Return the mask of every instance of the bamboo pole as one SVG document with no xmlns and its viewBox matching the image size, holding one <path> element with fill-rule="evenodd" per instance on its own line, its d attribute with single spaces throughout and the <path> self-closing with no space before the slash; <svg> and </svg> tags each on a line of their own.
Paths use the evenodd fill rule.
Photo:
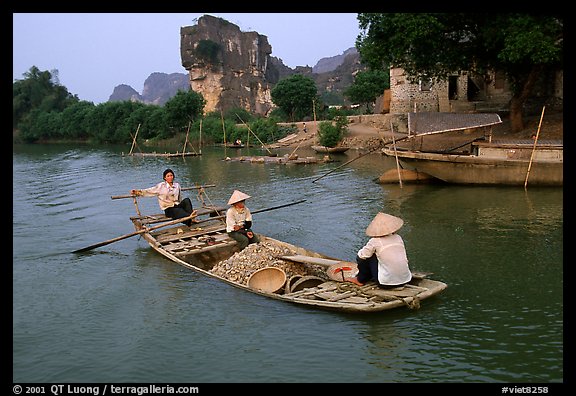
<svg viewBox="0 0 576 396">
<path fill-rule="evenodd" d="M 390 119 L 390 123 L 392 135 L 392 139 L 394 150 L 396 162 L 396 164 L 400 188 L 403 188 L 402 179 L 401 174 L 399 161 L 397 153 L 397 151 L 394 134 L 393 125 L 391 120 Z"/>
<path fill-rule="evenodd" d="M 130 150 L 129 155 L 132 155 L 132 153 L 136 143 L 136 139 L 140 128 L 141 124 L 139 123 L 137 130 L 133 139 L 132 145 Z"/>
<path fill-rule="evenodd" d="M 259 138 L 251 129 L 242 119 L 237 113 L 236 115 L 240 120 L 248 129 L 257 139 L 261 144 L 263 148 L 265 148 L 268 152 L 268 153 L 272 154 L 271 152 Z"/>
<path fill-rule="evenodd" d="M 312 100 L 313 108 L 314 126 L 316 130 L 315 137 L 315 142 L 317 145 L 319 141 L 318 139 L 319 131 L 317 127 L 316 113 L 315 108 L 315 102 L 316 101 Z"/>
<path fill-rule="evenodd" d="M 529 163 L 525 180 L 524 187 L 526 189 L 531 168 L 535 151 L 536 149 L 537 143 L 539 136 L 543 119 L 545 109 L 545 105 L 543 107 L 536 136 L 535 137 L 530 159 Z"/>
<path fill-rule="evenodd" d="M 202 185 L 191 187 L 185 187 L 181 188 L 181 191 L 184 191 L 196 189 L 201 189 L 211 187 L 215 187 L 215 185 L 213 184 L 209 184 L 207 185 Z M 115 200 L 116 199 L 132 198 L 136 196 L 133 195 L 118 195 L 114 196 L 111 196 L 111 199 Z"/>
<path fill-rule="evenodd" d="M 221 120 L 223 129 L 224 143 L 224 156 L 226 159 L 227 155 L 226 155 L 227 153 L 226 134 L 225 125 L 223 117 L 223 113 L 221 109 Z"/>
<path fill-rule="evenodd" d="M 199 154 L 202 154 L 202 149 L 201 151 L 202 143 L 202 119 L 200 119 L 199 132 Z"/>
<path fill-rule="evenodd" d="M 371 149 L 368 151 L 352 159 L 337 167 L 333 169 L 321 176 L 311 181 L 313 183 L 327 176 L 333 172 L 347 165 L 356 160 L 377 150 L 381 149 L 380 145 L 378 147 Z M 410 136 L 399 138 L 398 141 L 408 139 Z M 384 142 L 384 146 L 392 142 L 390 141 L 388 142 Z"/>
</svg>

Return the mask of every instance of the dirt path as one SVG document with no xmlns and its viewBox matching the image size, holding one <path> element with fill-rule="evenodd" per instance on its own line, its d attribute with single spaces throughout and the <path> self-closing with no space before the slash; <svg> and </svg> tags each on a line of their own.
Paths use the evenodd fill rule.
<svg viewBox="0 0 576 396">
<path fill-rule="evenodd" d="M 357 122 L 349 123 L 347 132 L 340 146 L 345 146 L 357 149 L 371 149 L 376 148 L 381 144 L 383 140 L 387 142 L 391 141 L 392 135 L 390 129 L 375 127 L 373 122 Z M 503 122 L 495 127 L 493 131 L 495 137 L 510 139 L 528 139 L 537 132 L 540 119 L 540 115 L 526 117 L 524 130 L 514 134 L 510 132 L 510 122 L 504 117 Z M 307 133 L 303 131 L 304 123 L 299 122 L 295 124 L 298 128 L 298 133 L 291 139 L 279 145 L 279 147 L 309 147 L 313 145 L 318 145 L 317 132 L 317 127 L 319 123 L 310 122 L 306 122 Z M 542 123 L 539 139 L 545 140 L 554 139 L 563 139 L 563 112 L 558 112 L 554 113 L 550 112 L 545 114 Z M 394 134 L 399 138 L 405 136 L 405 134 Z M 435 138 L 441 139 L 438 134 Z"/>
</svg>

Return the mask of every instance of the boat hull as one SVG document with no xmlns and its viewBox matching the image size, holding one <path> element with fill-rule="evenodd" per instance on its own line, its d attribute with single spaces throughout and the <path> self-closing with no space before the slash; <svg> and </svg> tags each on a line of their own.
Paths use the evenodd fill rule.
<svg viewBox="0 0 576 396">
<path fill-rule="evenodd" d="M 311 146 L 313 150 L 317 152 L 318 153 L 342 153 L 346 152 L 349 148 L 350 147 L 336 147 L 316 146 Z"/>
<path fill-rule="evenodd" d="M 224 260 L 232 259 L 238 250 L 236 243 L 215 245 L 210 248 L 205 248 L 189 255 L 182 254 L 182 250 L 171 248 L 167 249 L 164 243 L 159 242 L 158 237 L 149 233 L 143 233 L 144 238 L 154 250 L 170 260 L 185 267 L 243 290 L 270 298 L 308 307 L 341 312 L 357 313 L 378 312 L 396 308 L 419 308 L 420 302 L 441 292 L 447 287 L 445 283 L 431 279 L 414 277 L 410 284 L 391 290 L 380 288 L 374 281 L 360 287 L 349 282 L 335 281 L 327 277 L 308 287 L 291 291 L 283 287 L 274 293 L 253 288 L 243 283 L 229 279 L 214 272 L 215 266 Z M 289 250 L 292 254 L 323 259 L 336 262 L 343 262 L 334 258 L 265 236 L 260 234 L 261 243 L 268 243 Z M 278 264 L 278 256 L 274 260 Z M 315 275 L 309 277 L 318 279 Z"/>
<path fill-rule="evenodd" d="M 400 162 L 407 168 L 422 172 L 448 183 L 465 184 L 498 185 L 524 185 L 528 176 L 527 184 L 531 185 L 544 186 L 563 186 L 563 155 L 561 146 L 540 148 L 531 155 L 531 146 L 510 146 L 484 144 L 475 148 L 471 154 L 452 154 L 397 150 L 387 148 L 382 152 L 389 156 L 397 156 Z"/>
</svg>

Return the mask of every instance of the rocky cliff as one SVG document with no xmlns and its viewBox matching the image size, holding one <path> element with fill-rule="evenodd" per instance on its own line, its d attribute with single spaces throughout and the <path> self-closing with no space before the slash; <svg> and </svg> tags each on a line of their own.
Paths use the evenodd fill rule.
<svg viewBox="0 0 576 396">
<path fill-rule="evenodd" d="M 180 89 L 192 89 L 201 94 L 207 101 L 205 111 L 226 110 L 240 107 L 257 114 L 267 115 L 274 106 L 272 102 L 270 92 L 278 81 L 296 73 L 308 76 L 315 81 L 319 94 L 326 104 L 347 104 L 342 94 L 345 89 L 353 83 L 354 75 L 363 68 L 359 61 L 359 55 L 355 48 L 351 48 L 336 56 L 320 59 L 315 67 L 299 66 L 293 69 L 283 64 L 279 58 L 272 56 L 272 48 L 266 36 L 253 32 L 241 32 L 239 27 L 223 19 L 206 15 L 198 19 L 196 26 L 181 27 L 181 44 L 180 48 L 182 65 L 189 73 L 174 73 L 169 75 L 164 73 L 152 73 L 145 83 L 142 95 L 126 84 L 117 86 L 109 100 L 134 100 L 162 105 Z"/>
<path fill-rule="evenodd" d="M 272 49 L 266 36 L 253 32 L 241 32 L 239 27 L 221 18 L 205 15 L 198 19 L 196 26 L 181 27 L 181 57 L 183 67 L 189 72 L 191 89 L 202 94 L 206 101 L 205 111 L 225 110 L 233 108 L 243 108 L 253 113 L 266 115 L 273 107 L 270 93 L 271 87 L 278 81 L 281 71 L 269 60 Z"/>
</svg>

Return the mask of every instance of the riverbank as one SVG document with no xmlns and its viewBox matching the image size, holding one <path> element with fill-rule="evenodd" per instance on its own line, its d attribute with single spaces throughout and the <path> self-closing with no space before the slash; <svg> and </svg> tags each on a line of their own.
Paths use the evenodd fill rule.
<svg viewBox="0 0 576 396">
<path fill-rule="evenodd" d="M 382 140 L 390 141 L 392 137 L 392 128 L 390 124 L 390 114 L 374 115 L 351 117 L 347 132 L 340 145 L 354 149 L 368 150 L 375 149 L 381 145 Z M 510 120 L 506 117 L 502 117 L 502 124 L 496 125 L 493 129 L 494 138 L 511 139 L 528 139 L 537 132 L 540 121 L 540 115 L 525 117 L 525 127 L 521 132 L 515 133 L 510 132 Z M 539 139 L 546 140 L 563 140 L 563 112 L 550 112 L 544 115 L 540 131 Z M 319 144 L 317 137 L 317 127 L 319 123 L 307 122 L 306 126 L 307 132 L 303 130 L 304 123 L 296 123 L 298 130 L 294 137 L 285 142 L 279 142 L 282 147 L 308 147 Z M 393 125 L 396 138 L 405 136 L 401 125 Z M 435 135 L 434 139 L 443 140 L 451 140 L 452 138 Z"/>
</svg>

